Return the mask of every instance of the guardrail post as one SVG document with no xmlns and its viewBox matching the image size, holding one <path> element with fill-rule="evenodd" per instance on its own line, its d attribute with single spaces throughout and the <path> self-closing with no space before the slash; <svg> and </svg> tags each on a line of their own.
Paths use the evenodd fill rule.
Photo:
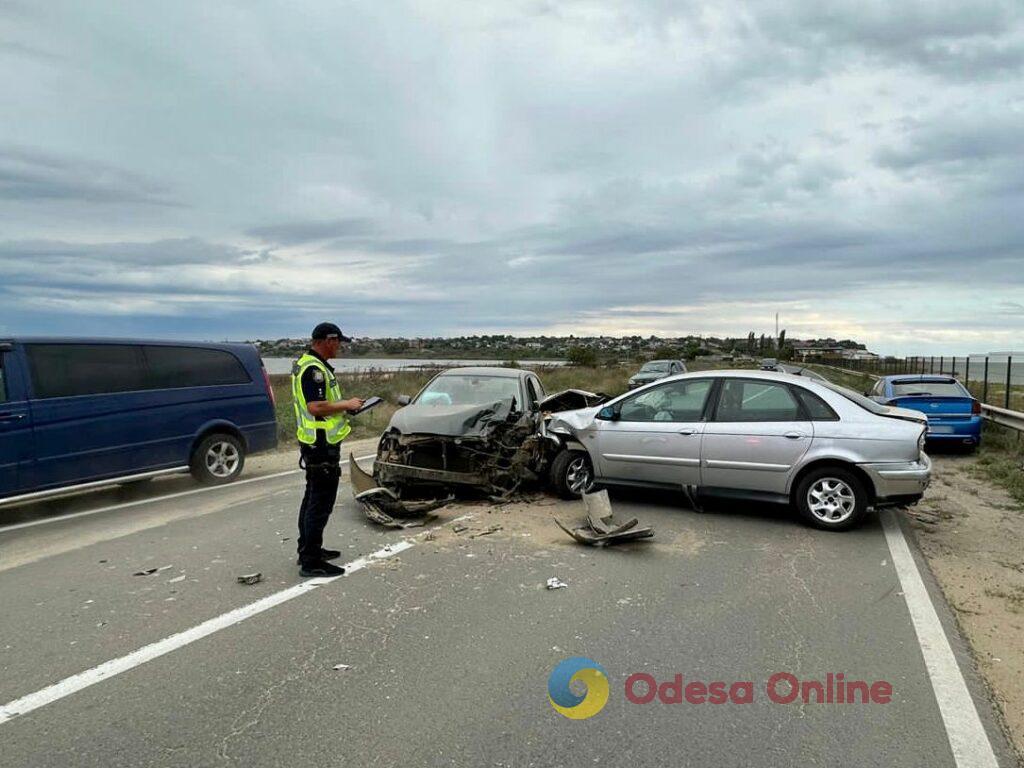
<svg viewBox="0 0 1024 768">
<path fill-rule="evenodd" d="M 1004 398 L 1004 408 L 1008 410 L 1010 407 L 1010 392 L 1011 384 L 1012 362 L 1012 356 L 1007 356 L 1006 388 Z"/>
<path fill-rule="evenodd" d="M 989 358 L 987 355 L 984 360 L 983 373 L 982 403 L 987 403 L 989 368 Z"/>
<path fill-rule="evenodd" d="M 964 383 L 965 387 L 970 391 L 970 357 L 969 355 L 965 357 L 965 362 Z"/>
</svg>

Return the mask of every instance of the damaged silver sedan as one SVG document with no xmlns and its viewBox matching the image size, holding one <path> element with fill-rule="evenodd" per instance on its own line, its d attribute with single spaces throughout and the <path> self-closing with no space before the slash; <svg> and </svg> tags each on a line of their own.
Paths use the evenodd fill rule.
<svg viewBox="0 0 1024 768">
<path fill-rule="evenodd" d="M 562 437 L 548 432 L 546 427 L 552 413 L 593 406 L 607 399 L 604 395 L 572 389 L 548 396 L 535 372 L 509 368 L 469 367 L 446 370 L 435 377 L 414 397 L 398 400 L 404 407 L 395 413 L 380 440 L 374 468 L 375 483 L 403 501 L 446 497 L 453 488 L 470 489 L 496 500 L 508 499 L 524 485 L 549 480 L 560 492 L 578 496 L 591 488 L 591 472 L 581 474 Z"/>
</svg>

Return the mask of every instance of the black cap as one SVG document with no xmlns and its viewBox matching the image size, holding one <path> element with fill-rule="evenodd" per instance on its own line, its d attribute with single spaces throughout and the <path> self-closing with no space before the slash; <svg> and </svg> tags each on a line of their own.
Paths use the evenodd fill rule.
<svg viewBox="0 0 1024 768">
<path fill-rule="evenodd" d="M 317 325 L 313 330 L 311 336 L 311 340 L 322 340 L 336 338 L 343 342 L 352 342 L 351 338 L 344 335 L 341 330 L 335 323 L 325 322 Z"/>
</svg>

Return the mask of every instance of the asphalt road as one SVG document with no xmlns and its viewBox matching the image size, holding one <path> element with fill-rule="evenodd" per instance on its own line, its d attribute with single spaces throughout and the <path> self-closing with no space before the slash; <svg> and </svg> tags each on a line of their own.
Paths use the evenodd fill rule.
<svg viewBox="0 0 1024 768">
<path fill-rule="evenodd" d="M 575 507 L 543 498 L 529 508 L 461 504 L 445 509 L 434 531 L 381 531 L 365 521 L 344 491 L 328 531 L 327 545 L 341 549 L 346 562 L 377 552 L 376 560 L 348 576 L 303 589 L 294 562 L 295 513 L 302 490 L 298 474 L 0 532 L 0 594 L 3 622 L 0 650 L 0 706 L 44 692 L 35 709 L 0 722 L 0 766 L 365 766 L 731 765 L 984 766 L 984 755 L 954 755 L 902 584 L 878 517 L 857 531 L 836 535 L 802 528 L 784 510 L 733 503 L 700 513 L 686 509 L 680 499 L 645 493 L 613 494 L 617 516 L 638 516 L 657 530 L 654 541 L 605 550 L 583 549 L 555 529 L 549 514 L 572 518 Z M 828 672 L 893 686 L 890 704 L 780 704 L 769 701 L 764 684 L 776 671 L 822 681 Z M 570 655 L 591 657 L 606 669 L 611 691 L 606 707 L 590 720 L 574 721 L 557 714 L 548 702 L 547 675 Z M 663 680 L 752 682 L 752 704 L 631 704 L 623 693 L 626 679 L 639 671 Z M 922 565 L 924 580 L 999 765 L 1015 765 L 947 610 Z M 102 667 L 170 637 L 172 647 L 141 663 Z M 281 602 L 247 616 L 245 606 L 283 594 Z M 237 574 L 262 571 L 261 584 L 237 585 Z M 205 623 L 217 629 L 196 639 L 179 635 Z M 566 589 L 545 589 L 551 575 L 569 583 Z M 450 521 L 458 516 L 469 529 L 456 534 Z"/>
</svg>

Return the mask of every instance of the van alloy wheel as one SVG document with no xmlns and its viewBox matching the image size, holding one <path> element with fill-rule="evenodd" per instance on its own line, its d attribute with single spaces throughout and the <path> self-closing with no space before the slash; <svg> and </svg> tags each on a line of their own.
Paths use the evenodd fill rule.
<svg viewBox="0 0 1024 768">
<path fill-rule="evenodd" d="M 219 478 L 226 478 L 235 473 L 238 468 L 240 457 L 238 449 L 231 443 L 224 441 L 214 443 L 208 448 L 205 458 L 206 469 L 212 475 Z"/>
<path fill-rule="evenodd" d="M 842 480 L 834 477 L 822 477 L 811 485 L 807 493 L 807 505 L 810 512 L 818 519 L 827 524 L 835 524 L 845 522 L 853 513 L 856 506 L 856 496 L 852 488 Z"/>
</svg>

